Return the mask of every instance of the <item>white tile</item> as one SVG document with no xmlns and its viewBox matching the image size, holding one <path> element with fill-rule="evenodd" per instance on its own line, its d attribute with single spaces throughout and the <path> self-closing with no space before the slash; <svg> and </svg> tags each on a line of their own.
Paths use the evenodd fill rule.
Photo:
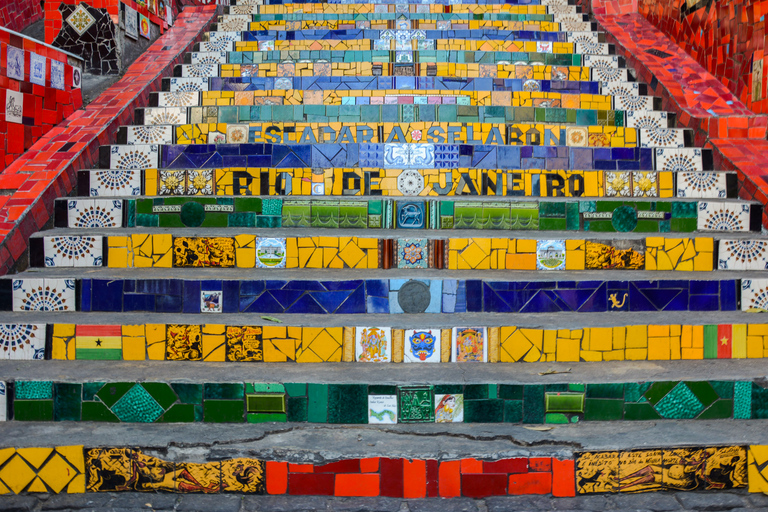
<svg viewBox="0 0 768 512">
<path fill-rule="evenodd" d="M 144 169 L 157 168 L 159 164 L 159 145 L 143 145 L 137 144 L 135 145 L 112 145 L 110 151 L 110 169 Z"/>
<path fill-rule="evenodd" d="M 208 80 L 205 78 L 185 77 L 187 78 L 176 77 L 174 78 L 170 78 L 170 92 L 176 92 L 193 91 L 197 92 L 204 91 L 208 91 Z"/>
<path fill-rule="evenodd" d="M 198 106 L 200 103 L 200 93 L 196 91 L 177 91 L 173 92 L 158 92 L 158 107 L 187 107 Z"/>
<path fill-rule="evenodd" d="M 615 110 L 634 111 L 654 111 L 654 96 L 624 95 L 620 94 L 614 96 L 613 101 Z"/>
<path fill-rule="evenodd" d="M 694 172 L 703 170 L 702 150 L 698 148 L 659 148 L 654 151 L 655 159 L 655 169 L 660 171 L 683 172 Z"/>
<path fill-rule="evenodd" d="M 193 77 L 202 78 L 215 77 L 219 76 L 219 66 L 212 64 L 185 64 L 181 66 L 182 77 Z"/>
<path fill-rule="evenodd" d="M 727 195 L 727 186 L 726 179 L 727 173 L 711 171 L 700 171 L 698 172 L 680 172 L 676 173 L 676 197 L 683 198 L 725 198 Z"/>
<path fill-rule="evenodd" d="M 718 268 L 722 270 L 768 270 L 768 241 L 764 240 L 746 239 L 739 239 L 737 240 L 720 240 L 718 254 Z"/>
<path fill-rule="evenodd" d="M 676 128 L 657 128 L 655 129 L 642 129 L 638 130 L 639 134 L 640 148 L 685 148 L 685 130 Z"/>
<path fill-rule="evenodd" d="M 606 81 L 601 83 L 600 91 L 602 95 L 615 96 L 615 97 L 622 96 L 639 96 L 639 85 L 637 82 L 617 81 Z"/>
<path fill-rule="evenodd" d="M 537 270 L 564 270 L 566 257 L 565 240 L 537 240 Z"/>
<path fill-rule="evenodd" d="M 631 171 L 607 171 L 604 173 L 605 187 L 605 197 L 632 197 L 631 175 Z"/>
<path fill-rule="evenodd" d="M 7 421 L 7 386 L 5 381 L 0 381 L 0 421 Z"/>
<path fill-rule="evenodd" d="M 609 55 L 609 46 L 607 43 L 589 42 L 576 42 L 575 45 L 575 53 L 583 55 Z"/>
<path fill-rule="evenodd" d="M 68 227 L 73 228 L 117 228 L 122 227 L 122 200 L 98 199 L 77 199 L 73 200 L 68 200 Z"/>
<path fill-rule="evenodd" d="M 0 359 L 23 360 L 40 360 L 44 359 L 46 332 L 46 324 L 0 324 L 0 346 L 2 349 L 0 352 Z M 5 411 L 0 410 L 0 415 Z"/>
<path fill-rule="evenodd" d="M 359 362 L 391 362 L 391 350 L 392 344 L 390 327 L 357 327 L 355 337 L 355 348 L 356 360 Z"/>
<path fill-rule="evenodd" d="M 173 144 L 173 133 L 174 127 L 171 125 L 133 125 L 126 127 L 127 138 L 125 142 L 129 145 L 144 144 Z"/>
<path fill-rule="evenodd" d="M 626 125 L 631 128 L 646 129 L 667 128 L 669 123 L 667 112 L 661 111 L 626 111 Z"/>
<path fill-rule="evenodd" d="M 741 279 L 742 288 L 741 299 L 741 311 L 759 311 L 763 312 L 768 311 L 768 279 Z"/>
<path fill-rule="evenodd" d="M 436 394 L 434 398 L 435 402 L 435 423 L 442 423 L 455 422 L 460 423 L 464 421 L 464 398 L 463 394 Z"/>
<path fill-rule="evenodd" d="M 210 291 L 208 290 L 202 290 L 200 293 L 200 309 L 201 313 L 221 313 L 223 310 L 223 292 L 219 290 Z"/>
<path fill-rule="evenodd" d="M 144 109 L 144 125 L 178 125 L 187 123 L 187 107 L 151 107 Z"/>
<path fill-rule="evenodd" d="M 451 362 L 487 362 L 488 342 L 487 335 L 487 331 L 485 327 L 454 327 L 452 335 L 452 345 Z"/>
<path fill-rule="evenodd" d="M 201 51 L 199 52 L 191 52 L 190 56 L 191 58 L 191 64 L 195 65 L 200 64 L 227 64 L 227 52 L 221 51 L 209 51 L 205 52 Z"/>
<path fill-rule="evenodd" d="M 596 65 L 591 67 L 591 78 L 593 81 L 606 82 L 627 82 L 629 78 L 628 70 L 624 68 L 620 69 L 605 65 Z M 583 58 L 594 57 L 607 57 L 605 56 L 586 56 Z"/>
<path fill-rule="evenodd" d="M 208 33 L 208 43 L 225 42 L 234 42 L 241 41 L 242 39 L 241 31 L 212 31 Z M 208 45 L 213 47 L 209 51 L 227 51 L 222 48 L 216 48 L 215 45 Z"/>
<path fill-rule="evenodd" d="M 37 54 L 33 52 L 29 52 L 30 58 L 30 64 L 29 81 L 37 85 L 46 86 L 47 66 L 47 61 L 46 57 Z"/>
<path fill-rule="evenodd" d="M 23 109 L 24 95 L 23 93 L 6 89 L 5 117 L 7 122 L 21 124 L 23 120 Z"/>
<path fill-rule="evenodd" d="M 568 42 L 575 43 L 599 43 L 599 35 L 597 32 L 585 31 L 579 31 L 577 32 L 568 32 L 567 37 Z M 575 6 L 566 6 L 568 7 L 575 8 Z"/>
<path fill-rule="evenodd" d="M 234 32 L 249 31 L 252 17 L 247 15 L 226 15 L 221 17 L 221 20 L 218 24 L 218 28 L 223 31 Z"/>
<path fill-rule="evenodd" d="M 637 198 L 640 197 L 658 197 L 658 172 L 654 171 L 632 171 L 632 196 Z"/>
<path fill-rule="evenodd" d="M 108 197 L 121 196 L 140 195 L 141 189 L 141 170 L 117 169 L 105 169 L 103 170 L 94 170 L 90 171 L 90 189 L 89 194 L 91 197 L 104 196 Z"/>
<path fill-rule="evenodd" d="M 738 203 L 710 202 L 700 201 L 698 204 L 697 230 L 701 231 L 749 231 L 750 217 L 750 204 Z"/>
<path fill-rule="evenodd" d="M 405 330 L 404 339 L 404 363 L 439 363 L 441 360 L 441 329 L 437 328 L 423 328 L 425 329 Z"/>
<path fill-rule="evenodd" d="M 398 408 L 396 395 L 368 395 L 368 412 L 369 410 L 368 421 L 369 424 L 396 424 Z"/>
<path fill-rule="evenodd" d="M 46 267 L 102 267 L 103 249 L 102 242 L 103 236 L 57 236 L 55 237 L 44 237 L 44 254 Z"/>
<path fill-rule="evenodd" d="M 75 281 L 64 279 L 15 279 L 12 284 L 13 288 L 13 311 L 75 311 Z"/>
</svg>

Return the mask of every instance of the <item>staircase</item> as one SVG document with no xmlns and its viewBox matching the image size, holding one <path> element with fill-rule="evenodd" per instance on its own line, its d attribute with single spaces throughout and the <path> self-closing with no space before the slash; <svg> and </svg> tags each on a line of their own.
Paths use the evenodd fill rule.
<svg viewBox="0 0 768 512">
<path fill-rule="evenodd" d="M 54 228 L 30 236 L 29 270 L 0 281 L 4 352 L 7 359 L 48 359 L 7 368 L 7 428 L 20 429 L 20 422 L 54 422 L 61 441 L 85 444 L 84 459 L 77 462 L 77 449 L 50 451 L 28 470 L 0 461 L 0 481 L 12 492 L 170 491 L 402 497 L 482 497 L 512 494 L 567 496 L 590 493 L 746 488 L 748 466 L 764 455 L 740 445 L 761 440 L 693 434 L 683 443 L 672 432 L 696 431 L 699 419 L 738 436 L 744 420 L 768 418 L 768 392 L 757 378 L 768 351 L 768 324 L 749 312 L 768 311 L 768 243 L 762 233 L 762 204 L 739 199 L 737 172 L 718 170 L 711 149 L 702 148 L 635 76 L 588 15 L 565 0 L 541 0 L 539 4 L 288 3 L 264 6 L 236 0 L 143 108 L 136 109 L 133 125 L 120 127 L 115 144 L 100 146 L 98 168 L 78 172 L 76 196 L 56 198 Z M 551 426 L 572 430 L 506 451 L 486 444 L 446 453 L 431 444 L 397 445 L 393 433 L 428 433 L 432 441 L 477 433 L 477 427 L 523 439 L 526 425 L 546 438 Z M 658 435 L 642 442 L 577 443 L 580 429 L 626 428 L 647 420 L 658 421 Z M 294 445 L 213 447 L 285 421 L 308 435 Z M 174 431 L 156 423 L 200 423 L 210 431 L 172 427 L 195 441 L 209 452 L 168 451 Z M 354 453 L 323 455 L 325 434 L 334 447 L 379 435 L 392 449 L 359 445 Z M 73 422 L 139 423 L 146 440 L 131 438 L 124 425 L 101 427 L 91 440 Z M 678 481 L 668 478 L 668 467 L 706 460 Z M 132 477 L 129 460 L 160 470 Z M 64 479 L 60 465 L 44 474 L 56 456 L 75 471 Z M 35 458 L 21 448 L 11 461 Z M 372 424 L 355 434 L 348 425 Z"/>
</svg>

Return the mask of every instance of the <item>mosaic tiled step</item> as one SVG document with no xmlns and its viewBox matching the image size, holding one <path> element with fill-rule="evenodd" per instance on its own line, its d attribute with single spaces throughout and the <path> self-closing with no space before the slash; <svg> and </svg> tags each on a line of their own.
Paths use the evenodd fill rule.
<svg viewBox="0 0 768 512">
<path fill-rule="evenodd" d="M 179 64 L 174 69 L 174 77 L 190 77 L 205 78 L 220 77 L 303 77 L 326 76 L 420 76 L 513 78 L 530 75 L 530 80 L 549 80 L 598 81 L 605 79 L 628 80 L 628 71 L 624 68 L 619 69 L 609 68 L 607 72 L 602 68 L 593 68 L 585 66 L 551 66 L 543 65 L 523 66 L 532 69 L 532 73 L 520 71 L 514 64 L 465 64 L 443 63 L 375 63 L 366 61 L 346 63 L 302 63 L 223 64 L 219 65 L 205 64 Z M 528 88 L 537 91 L 538 84 L 534 81 Z"/>
<path fill-rule="evenodd" d="M 453 3 L 447 7 L 439 3 L 421 4 L 402 2 L 393 4 L 355 3 L 342 4 L 336 3 L 295 3 L 285 2 L 263 5 L 252 2 L 238 2 L 224 8 L 224 12 L 231 14 L 307 14 L 312 15 L 316 13 L 341 14 L 394 13 L 399 15 L 413 13 L 439 13 L 474 14 L 497 13 L 518 13 L 547 12 L 570 12 L 574 9 L 582 9 L 574 3 L 564 2 L 534 2 L 523 4 L 512 2 L 501 4 L 479 3 Z"/>
<path fill-rule="evenodd" d="M 650 97 L 616 97 L 608 95 L 572 94 L 565 92 L 544 92 L 502 91 L 464 92 L 460 90 L 445 91 L 393 90 L 366 91 L 315 91 L 293 90 L 249 91 L 160 92 L 150 93 L 149 107 L 241 106 L 266 105 L 433 105 L 451 104 L 459 106 L 565 108 L 570 109 L 613 110 L 615 104 L 620 106 L 616 110 L 661 111 L 661 99 Z"/>
<path fill-rule="evenodd" d="M 555 16 L 573 18 L 581 13 L 581 8 L 577 6 L 560 6 L 556 8 L 550 8 L 546 6 L 523 6 L 514 13 L 510 12 L 461 13 L 455 12 L 418 12 L 400 13 L 390 12 L 326 13 L 322 12 L 314 13 L 261 13 L 259 6 L 241 6 L 232 8 L 224 7 L 225 14 L 218 17 L 217 22 L 222 23 L 232 20 L 244 19 L 248 21 L 270 21 L 274 20 L 295 21 L 334 20 L 351 22 L 353 28 L 372 28 L 360 26 L 355 27 L 355 23 L 364 23 L 368 21 L 376 23 L 390 22 L 391 26 L 386 26 L 382 28 L 400 28 L 400 24 L 395 22 L 414 20 L 424 22 L 451 22 L 451 25 L 460 24 L 465 24 L 473 20 L 525 21 L 529 20 L 546 21 L 553 21 Z M 365 5 L 360 3 L 361 8 Z"/>
<path fill-rule="evenodd" d="M 731 250 L 720 257 L 715 251 L 715 241 L 712 237 L 679 238 L 567 239 L 543 239 L 463 237 L 459 238 L 378 238 L 372 233 L 366 237 L 348 236 L 286 236 L 282 233 L 264 237 L 234 232 L 221 237 L 219 233 L 198 233 L 194 235 L 151 233 L 103 235 L 97 231 L 88 235 L 60 234 L 30 238 L 30 267 L 189 268 L 249 268 L 280 267 L 306 269 L 341 268 L 376 269 L 524 270 L 534 271 L 587 270 L 712 271 L 718 267 L 722 270 L 767 270 L 766 242 L 754 240 L 729 240 L 725 247 Z M 294 226 L 323 228 L 332 223 L 320 214 L 310 220 L 308 207 L 306 221 L 294 222 Z M 315 209 L 324 212 L 325 208 L 316 205 Z"/>
<path fill-rule="evenodd" d="M 363 332 L 371 334 L 370 327 L 298 327 L 279 325 L 251 326 L 214 324 L 166 324 L 162 318 L 146 324 L 128 325 L 49 324 L 42 323 L 1 325 L 2 333 L 0 359 L 23 360 L 81 360 L 253 362 L 377 362 L 362 350 Z M 386 342 L 386 352 L 379 362 L 404 363 L 446 363 L 458 360 L 457 342 L 467 339 L 468 330 L 473 330 L 480 347 L 477 362 L 504 363 L 690 360 L 717 359 L 754 359 L 768 357 L 768 324 L 640 325 L 564 329 L 516 326 L 490 326 L 402 329 L 379 326 L 375 332 Z M 184 340 L 191 340 L 196 347 L 183 347 Z M 101 339 L 103 344 L 95 347 L 94 338 Z"/>
<path fill-rule="evenodd" d="M 653 273 L 638 271 L 625 281 L 603 280 L 573 281 L 579 275 L 552 274 L 548 280 L 499 281 L 476 279 L 396 279 L 312 280 L 293 281 L 272 279 L 245 280 L 149 279 L 125 279 L 117 277 L 106 269 L 93 269 L 90 274 L 99 273 L 102 277 L 70 279 L 60 278 L 43 279 L 26 275 L 20 278 L 0 280 L 0 311 L 21 311 L 145 312 L 199 314 L 208 312 L 201 302 L 201 290 L 220 293 L 219 311 L 225 313 L 288 314 L 322 314 L 479 313 L 554 313 L 559 312 L 602 313 L 606 312 L 745 311 L 768 310 L 767 279 L 737 279 L 701 280 L 696 276 L 674 280 L 654 280 Z M 555 276 L 563 281 L 551 280 Z"/>
<path fill-rule="evenodd" d="M 537 169 L 520 169 L 507 171 L 467 169 L 428 171 L 374 168 L 343 168 L 325 169 L 297 168 L 278 170 L 271 168 L 219 168 L 215 169 L 150 169 L 146 170 L 114 169 L 83 171 L 79 174 L 79 189 L 83 195 L 110 197 L 140 195 L 156 196 L 187 195 L 218 196 L 345 196 L 350 197 L 363 195 L 396 197 L 417 196 L 477 196 L 519 198 L 523 197 L 652 198 L 722 199 L 736 197 L 736 173 L 705 171 L 688 172 L 656 171 L 548 171 Z M 430 227 L 443 227 L 443 220 L 430 219 Z M 730 213 L 725 218 L 742 215 L 728 206 Z M 272 220 L 260 227 L 276 226 Z"/>
<path fill-rule="evenodd" d="M 363 77 L 356 76 L 316 77 L 286 77 L 274 78 L 266 77 L 210 78 L 180 77 L 163 79 L 162 86 L 163 91 L 179 92 L 200 91 L 235 91 L 296 90 L 337 91 L 386 90 L 390 89 L 407 90 L 442 90 L 526 92 L 559 92 L 571 94 L 601 94 L 601 84 L 596 81 L 563 81 L 485 78 L 480 78 L 393 76 Z M 607 86 L 611 94 L 628 94 L 641 95 L 648 91 L 646 84 L 617 82 Z"/>
<path fill-rule="evenodd" d="M 756 383 L 745 381 L 656 382 L 593 384 L 451 384 L 404 386 L 374 384 L 264 383 L 84 382 L 18 381 L 8 383 L 7 418 L 17 421 L 82 421 L 138 423 L 176 423 L 189 422 L 222 423 L 301 422 L 337 424 L 458 423 L 564 424 L 585 421 L 609 421 L 747 419 L 767 419 L 764 406 L 768 393 Z M 453 410 L 444 403 L 447 394 L 454 400 Z"/>
<path fill-rule="evenodd" d="M 562 146 L 506 146 L 462 144 L 406 143 L 376 144 L 357 143 L 343 144 L 219 144 L 171 145 L 137 144 L 133 145 L 107 145 L 99 147 L 99 164 L 101 168 L 126 169 L 207 169 L 223 167 L 293 169 L 300 167 L 323 169 L 347 167 L 352 168 L 379 168 L 404 170 L 455 169 L 567 169 L 621 171 L 644 170 L 653 171 L 691 172 L 713 170 L 712 150 L 695 148 L 672 149 L 630 148 L 597 148 Z"/>
</svg>

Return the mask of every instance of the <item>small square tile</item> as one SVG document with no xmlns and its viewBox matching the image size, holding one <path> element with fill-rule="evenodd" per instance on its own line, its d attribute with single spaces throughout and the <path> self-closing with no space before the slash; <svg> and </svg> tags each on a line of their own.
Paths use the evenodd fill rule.
<svg viewBox="0 0 768 512">
<path fill-rule="evenodd" d="M 424 329 L 415 329 L 405 330 L 404 339 L 404 356 L 403 361 L 406 363 L 437 363 L 441 362 L 441 329 L 437 328 L 426 328 Z"/>
<path fill-rule="evenodd" d="M 64 71 L 64 63 L 55 60 L 51 60 L 51 87 L 55 89 L 61 90 L 65 90 Z"/>
<path fill-rule="evenodd" d="M 227 143 L 232 144 L 241 144 L 249 142 L 249 126 L 246 124 L 227 124 L 226 137 Z"/>
<path fill-rule="evenodd" d="M 536 261 L 538 270 L 564 270 L 566 257 L 565 240 L 537 240 L 536 244 L 537 250 L 537 259 Z"/>
<path fill-rule="evenodd" d="M 201 296 L 200 309 L 201 313 L 221 313 L 223 310 L 223 292 L 219 290 L 217 291 L 211 291 L 203 290 L 200 292 Z"/>
<path fill-rule="evenodd" d="M 487 344 L 487 333 L 485 327 L 454 327 L 452 339 L 452 362 L 486 362 L 488 349 Z"/>
<path fill-rule="evenodd" d="M 2 347 L 2 352 L 0 352 L 0 359 L 25 360 L 40 360 L 44 359 L 45 348 L 46 328 L 46 324 L 0 324 L 0 347 Z M 0 404 L 0 414 L 3 414 L 5 411 Z"/>
<path fill-rule="evenodd" d="M 397 424 L 397 395 L 368 395 L 368 424 Z"/>
<path fill-rule="evenodd" d="M 756 311 L 763 312 L 768 311 L 768 279 L 741 279 L 742 290 L 741 295 L 741 311 Z"/>
<path fill-rule="evenodd" d="M 356 334 L 355 353 L 357 362 L 391 362 L 391 327 L 356 327 Z"/>
<path fill-rule="evenodd" d="M 435 423 L 442 423 L 456 422 L 460 423 L 464 421 L 464 394 L 435 394 Z"/>
<path fill-rule="evenodd" d="M 122 227 L 123 204 L 123 200 L 93 199 L 85 200 L 81 199 L 67 200 L 68 214 L 68 227 L 73 228 L 117 228 Z"/>
<path fill-rule="evenodd" d="M 256 253 L 256 266 L 259 268 L 284 268 L 286 263 L 286 238 L 277 238 L 257 237 L 255 241 Z"/>
<path fill-rule="evenodd" d="M 29 81 L 37 85 L 46 86 L 46 71 L 47 61 L 46 57 L 37 54 L 33 52 L 30 52 L 30 74 Z"/>
<path fill-rule="evenodd" d="M 433 386 L 403 386 L 398 388 L 398 419 L 399 423 L 431 423 L 435 421 L 434 390 Z"/>
<path fill-rule="evenodd" d="M 23 93 L 6 89 L 5 91 L 6 95 L 5 104 L 5 118 L 7 122 L 21 124 L 23 121 L 23 115 L 24 95 Z"/>
<path fill-rule="evenodd" d="M 7 65 L 6 70 L 8 78 L 23 81 L 25 80 L 25 69 L 24 50 L 10 45 L 7 45 Z"/>
<path fill-rule="evenodd" d="M 397 262 L 398 268 L 429 268 L 429 241 L 426 239 L 397 239 Z"/>
</svg>

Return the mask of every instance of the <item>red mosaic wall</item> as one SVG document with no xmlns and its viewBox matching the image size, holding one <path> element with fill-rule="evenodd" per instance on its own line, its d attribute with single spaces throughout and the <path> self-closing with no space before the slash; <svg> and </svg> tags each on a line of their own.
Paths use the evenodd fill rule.
<svg viewBox="0 0 768 512">
<path fill-rule="evenodd" d="M 0 62 L 0 115 L 0 170 L 4 169 L 65 118 L 82 107 L 82 97 L 80 88 L 73 88 L 73 67 L 67 63 L 67 55 L 28 39 L 22 38 L 5 31 L 0 31 L 0 54 L 3 58 Z M 24 50 L 24 80 L 20 81 L 7 76 L 8 46 Z M 47 57 L 45 86 L 37 85 L 30 82 L 30 52 Z M 11 119 L 6 110 L 6 98 L 8 90 L 22 93 L 23 109 L 21 123 Z M 51 87 L 51 61 L 64 62 L 64 90 Z"/>
<path fill-rule="evenodd" d="M 266 462 L 266 494 L 312 495 L 370 497 L 378 496 L 403 498 L 456 497 L 483 498 L 493 496 L 540 494 L 561 497 L 575 496 L 574 461 L 548 457 L 538 458 L 516 458 L 485 462 L 470 458 L 451 461 L 378 458 L 350 459 L 322 465 Z"/>
<path fill-rule="evenodd" d="M 41 19 L 43 15 L 39 0 L 5 0 L 0 3 L 0 26 L 19 32 L 31 24 Z"/>
<path fill-rule="evenodd" d="M 638 0 L 637 10 L 674 41 L 756 113 L 768 113 L 766 98 L 766 77 L 762 70 L 765 63 L 764 51 L 766 40 L 764 15 L 765 3 L 751 0 L 683 1 L 679 0 Z"/>
</svg>

